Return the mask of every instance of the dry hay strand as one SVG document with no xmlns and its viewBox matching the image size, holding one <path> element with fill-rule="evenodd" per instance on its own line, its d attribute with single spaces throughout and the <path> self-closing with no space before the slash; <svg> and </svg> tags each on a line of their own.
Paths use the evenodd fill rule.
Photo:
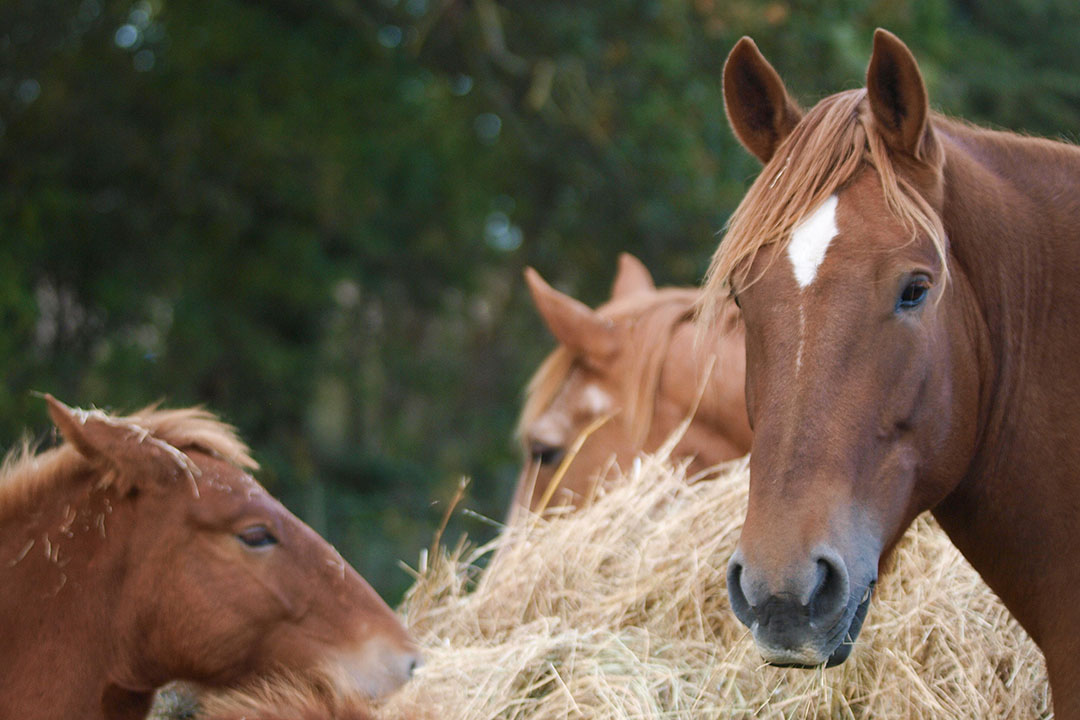
<svg viewBox="0 0 1080 720">
<path fill-rule="evenodd" d="M 625 479 L 580 511 L 521 516 L 498 538 L 486 546 L 443 549 L 423 562 L 401 610 L 423 648 L 425 663 L 412 682 L 380 708 L 379 715 L 387 720 L 417 717 L 456 720 L 571 718 L 609 719 L 638 718 L 1035 718 L 1051 716 L 1045 666 L 1040 652 L 931 519 L 920 518 L 898 547 L 889 572 L 883 574 L 857 646 L 846 664 L 827 670 L 786 670 L 763 665 L 747 631 L 734 617 L 728 606 L 725 575 L 746 508 L 747 465 L 741 460 L 698 482 L 687 481 L 684 464 L 672 467 L 662 455 L 641 458 Z"/>
</svg>

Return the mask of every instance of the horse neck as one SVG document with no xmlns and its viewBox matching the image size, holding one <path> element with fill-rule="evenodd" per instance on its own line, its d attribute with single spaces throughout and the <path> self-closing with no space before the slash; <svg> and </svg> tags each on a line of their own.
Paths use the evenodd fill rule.
<svg viewBox="0 0 1080 720">
<path fill-rule="evenodd" d="M 1075 280 L 1080 263 L 1080 245 L 1073 240 L 1080 223 L 1080 205 L 1073 196 L 1080 185 L 1080 150 L 1064 145 L 944 123 L 938 130 L 946 145 L 944 225 L 949 237 L 952 268 L 970 311 L 964 324 L 967 336 L 980 358 L 979 438 L 966 478 L 934 511 L 944 529 L 1047 654 L 1053 677 L 1055 648 L 1051 637 L 1069 636 L 1068 652 L 1080 652 L 1080 605 L 1060 602 L 1080 581 L 1080 565 L 1062 559 L 1080 556 L 1080 535 L 1074 529 L 1080 501 L 1080 447 L 1074 440 L 1080 403 L 1080 336 L 1070 324 L 1080 310 L 1080 287 Z"/>
<path fill-rule="evenodd" d="M 16 619 L 0 637 L 0 657 L 19 658 L 19 673 L 0 673 L 0 708 L 18 708 L 20 718 L 103 717 L 101 708 L 115 663 L 117 640 L 111 627 L 110 606 L 118 588 L 124 559 L 110 556 L 113 548 L 123 547 L 126 529 L 122 510 L 111 487 L 89 491 L 93 479 L 79 478 L 79 482 L 62 485 L 45 500 L 12 515 L 0 540 L 0 608 L 0 618 Z"/>
</svg>

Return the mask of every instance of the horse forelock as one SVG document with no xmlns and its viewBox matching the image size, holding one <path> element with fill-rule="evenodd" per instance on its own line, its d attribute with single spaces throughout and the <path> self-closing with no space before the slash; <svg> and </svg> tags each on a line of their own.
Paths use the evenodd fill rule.
<svg viewBox="0 0 1080 720">
<path fill-rule="evenodd" d="M 527 382 L 525 392 L 525 401 L 515 429 L 515 436 L 522 440 L 528 427 L 538 419 L 550 405 L 565 381 L 577 360 L 576 355 L 565 346 L 560 345 L 546 357 L 537 370 Z"/>
<path fill-rule="evenodd" d="M 665 288 L 653 292 L 639 293 L 613 300 L 599 308 L 596 312 L 618 324 L 630 324 L 635 348 L 645 348 L 644 352 L 636 352 L 626 355 L 629 361 L 622 386 L 622 409 L 619 420 L 625 424 L 635 442 L 641 442 L 650 428 L 660 374 L 674 330 L 683 321 L 692 318 L 698 299 L 697 289 Z M 525 402 L 516 429 L 516 436 L 521 439 L 529 426 L 548 410 L 574 368 L 585 359 L 565 346 L 560 346 L 546 358 L 527 384 Z"/>
<path fill-rule="evenodd" d="M 212 413 L 200 407 L 162 410 L 150 407 L 122 420 L 146 430 L 155 438 L 164 442 L 181 451 L 195 449 L 221 458 L 242 469 L 254 470 L 259 468 L 258 464 L 250 455 L 250 449 L 238 436 L 235 428 L 223 422 Z"/>
<path fill-rule="evenodd" d="M 910 232 L 909 242 L 921 232 L 933 242 L 947 277 L 946 240 L 940 217 L 918 191 L 898 170 L 882 135 L 875 128 L 864 88 L 830 95 L 817 104 L 782 143 L 750 188 L 727 223 L 726 233 L 715 252 L 704 285 L 699 314 L 706 328 L 719 318 L 723 303 L 734 283 L 744 286 L 759 279 L 749 277 L 751 260 L 762 247 L 778 244 L 783 248 L 788 244 L 797 225 L 852 181 L 867 165 L 877 171 L 887 206 Z M 937 149 L 930 147 L 923 161 L 938 162 Z"/>
<path fill-rule="evenodd" d="M 154 442 L 174 462 L 188 471 L 192 464 L 186 452 L 195 450 L 219 457 L 242 469 L 257 469 L 258 465 L 250 455 L 250 450 L 238 437 L 234 429 L 203 408 L 190 408 L 161 410 L 151 406 L 128 416 L 112 416 L 100 410 L 78 411 L 83 418 L 95 418 L 116 426 L 126 427 L 138 440 Z M 25 440 L 4 458 L 0 471 L 0 519 L 32 497 L 49 490 L 65 479 L 90 469 L 93 463 L 67 442 L 58 447 L 39 452 L 36 444 Z M 119 475 L 115 471 L 102 474 L 101 484 L 113 483 Z"/>
</svg>

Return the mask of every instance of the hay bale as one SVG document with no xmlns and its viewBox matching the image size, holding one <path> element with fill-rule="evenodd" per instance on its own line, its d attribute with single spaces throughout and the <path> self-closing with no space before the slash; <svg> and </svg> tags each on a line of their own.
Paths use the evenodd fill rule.
<svg viewBox="0 0 1080 720">
<path fill-rule="evenodd" d="M 728 608 L 725 568 L 737 541 L 746 501 L 747 467 L 741 460 L 706 481 L 687 483 L 684 465 L 672 468 L 660 457 L 645 457 L 620 484 L 580 511 L 545 517 L 525 517 L 488 546 L 445 550 L 422 566 L 401 610 L 424 648 L 425 664 L 415 679 L 381 708 L 379 715 L 387 720 L 415 717 L 451 720 L 562 718 L 935 718 L 1033 718 L 1050 716 L 1048 683 L 1041 653 L 930 518 L 920 518 L 898 547 L 893 569 L 882 577 L 856 649 L 846 664 L 827 670 L 787 670 L 764 666 L 747 631 Z"/>
</svg>

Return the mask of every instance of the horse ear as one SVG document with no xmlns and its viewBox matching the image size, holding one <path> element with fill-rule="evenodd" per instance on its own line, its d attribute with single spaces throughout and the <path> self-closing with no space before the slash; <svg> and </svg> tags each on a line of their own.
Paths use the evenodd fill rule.
<svg viewBox="0 0 1080 720">
<path fill-rule="evenodd" d="M 575 352 L 593 360 L 603 361 L 614 354 L 617 348 L 617 341 L 614 324 L 579 301 L 556 290 L 546 283 L 533 268 L 527 267 L 523 273 L 534 303 L 546 325 L 558 341 Z"/>
<path fill-rule="evenodd" d="M 879 28 L 874 33 L 872 56 L 868 67 L 866 84 L 870 106 L 876 127 L 891 149 L 918 159 L 923 157 L 929 137 L 928 115 L 929 111 L 928 94 L 915 58 L 905 44 L 889 31 Z"/>
<path fill-rule="evenodd" d="M 112 428 L 106 430 L 100 427 L 101 421 L 90 412 L 73 409 L 49 394 L 45 394 L 45 398 L 51 419 L 65 440 L 76 448 L 83 456 L 92 461 L 99 462 L 108 459 L 107 447 L 112 444 L 108 437 L 112 433 Z"/>
<path fill-rule="evenodd" d="M 639 259 L 628 253 L 621 253 L 618 259 L 618 267 L 612 290 L 612 299 L 622 297 L 639 292 L 655 290 L 655 284 L 649 271 Z"/>
<path fill-rule="evenodd" d="M 150 435 L 148 431 L 124 420 L 112 419 L 99 410 L 88 411 L 71 408 L 47 393 L 45 398 L 51 418 L 65 440 L 77 449 L 81 455 L 97 465 L 127 470 L 124 491 L 138 477 L 161 474 L 161 467 L 168 467 L 171 475 L 179 470 L 190 476 L 197 471 L 190 459 L 171 445 Z"/>
<path fill-rule="evenodd" d="M 727 117 L 739 141 L 765 164 L 769 161 L 781 143 L 801 120 L 802 111 L 789 95 L 779 75 L 763 56 L 751 38 L 745 36 L 738 41 L 726 60 L 723 71 L 723 90 Z"/>
</svg>

